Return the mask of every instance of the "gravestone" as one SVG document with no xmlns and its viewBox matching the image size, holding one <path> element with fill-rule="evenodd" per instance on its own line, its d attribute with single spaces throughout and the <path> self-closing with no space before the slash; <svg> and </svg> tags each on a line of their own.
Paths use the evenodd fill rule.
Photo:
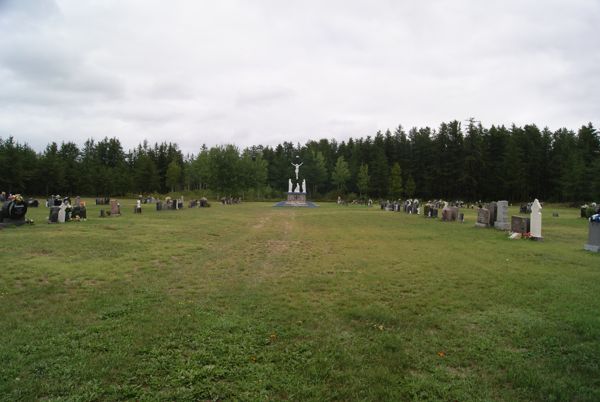
<svg viewBox="0 0 600 402">
<path fill-rule="evenodd" d="M 494 225 L 494 224 L 497 219 L 497 203 L 495 202 L 490 202 L 486 208 L 489 210 L 490 214 L 489 224 L 490 226 Z"/>
<path fill-rule="evenodd" d="M 134 209 L 134 213 L 142 214 L 141 200 L 138 199 L 136 202 L 136 205 Z"/>
<path fill-rule="evenodd" d="M 49 209 L 49 217 L 48 219 L 49 223 L 58 223 L 58 216 L 60 208 L 60 207 L 55 206 L 51 206 Z"/>
<path fill-rule="evenodd" d="M 66 217 L 66 208 L 67 208 L 66 204 L 62 204 L 59 208 L 58 215 L 58 223 L 65 223 Z"/>
<path fill-rule="evenodd" d="M 511 225 L 510 227 L 512 232 L 524 234 L 530 232 L 530 219 L 525 217 L 517 216 L 512 216 L 511 219 Z"/>
<path fill-rule="evenodd" d="M 486 208 L 478 208 L 477 213 L 477 221 L 475 226 L 478 227 L 489 227 L 490 225 L 490 211 Z"/>
<path fill-rule="evenodd" d="M 542 233 L 542 212 L 541 214 L 542 207 L 538 200 L 539 199 L 535 199 L 531 206 L 530 223 L 530 230 L 532 240 L 543 240 Z"/>
<path fill-rule="evenodd" d="M 156 209 L 157 211 L 161 211 L 163 206 L 162 202 L 160 200 L 156 202 Z"/>
<path fill-rule="evenodd" d="M 497 217 L 495 222 L 494 227 L 499 230 L 510 230 L 510 223 L 508 219 L 508 201 L 503 200 L 497 202 Z"/>
<path fill-rule="evenodd" d="M 458 219 L 459 209 L 460 208 L 452 206 L 454 207 L 449 207 L 449 208 L 451 212 L 451 221 L 457 221 Z"/>
<path fill-rule="evenodd" d="M 100 209 L 100 217 L 102 218 L 106 217 L 105 211 L 104 209 Z"/>
<path fill-rule="evenodd" d="M 28 208 L 26 203 L 20 195 L 16 195 L 14 199 L 7 201 L 3 203 L 0 209 L 0 228 L 13 225 L 18 226 L 25 224 L 27 222 L 25 218 L 26 214 Z"/>
<path fill-rule="evenodd" d="M 446 207 L 442 209 L 442 221 L 450 221 L 448 222 L 456 221 L 458 218 L 458 208 L 456 207 Z"/>
<path fill-rule="evenodd" d="M 589 229 L 588 240 L 584 247 L 585 250 L 595 252 L 600 252 L 600 222 L 596 222 L 590 221 L 589 224 Z"/>
<path fill-rule="evenodd" d="M 81 203 L 81 199 L 80 196 L 77 196 L 75 199 L 75 201 L 73 205 L 75 207 L 79 207 Z"/>
<path fill-rule="evenodd" d="M 110 212 L 111 216 L 114 215 L 120 215 L 120 207 L 118 201 L 115 199 L 111 200 L 110 201 Z"/>
</svg>

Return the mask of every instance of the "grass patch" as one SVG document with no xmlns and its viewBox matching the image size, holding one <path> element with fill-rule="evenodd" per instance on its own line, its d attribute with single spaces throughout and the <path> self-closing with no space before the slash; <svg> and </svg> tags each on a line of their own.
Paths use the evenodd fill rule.
<svg viewBox="0 0 600 402">
<path fill-rule="evenodd" d="M 325 204 L 316 209 L 282 209 L 259 203 L 157 212 L 147 205 L 142 215 L 131 215 L 134 200 L 123 201 L 124 216 L 99 219 L 99 206 L 88 207 L 88 222 L 45 225 L 46 208 L 29 210 L 37 225 L 1 230 L 0 307 L 0 399 L 6 400 L 521 400 L 600 400 L 600 256 L 581 250 L 587 237 L 587 224 L 574 209 L 544 208 L 544 242 L 510 241 L 504 232 L 474 228 L 475 211 L 466 210 L 466 224 L 448 223 L 371 208 Z M 560 218 L 550 217 L 553 210 L 560 211 Z"/>
</svg>

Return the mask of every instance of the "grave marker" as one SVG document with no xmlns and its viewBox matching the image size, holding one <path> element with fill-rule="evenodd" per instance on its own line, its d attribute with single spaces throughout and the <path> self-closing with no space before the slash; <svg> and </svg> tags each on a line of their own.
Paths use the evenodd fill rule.
<svg viewBox="0 0 600 402">
<path fill-rule="evenodd" d="M 508 219 L 508 201 L 503 200 L 497 202 L 497 217 L 495 222 L 494 227 L 499 230 L 509 230 L 511 225 Z"/>
<path fill-rule="evenodd" d="M 66 208 L 67 208 L 66 204 L 62 204 L 59 208 L 58 215 L 58 223 L 65 223 L 66 217 Z"/>
<path fill-rule="evenodd" d="M 525 217 L 517 216 L 512 216 L 511 219 L 511 230 L 512 232 L 524 234 L 530 232 L 530 219 Z"/>
<path fill-rule="evenodd" d="M 117 200 L 115 199 L 111 200 L 110 201 L 110 214 L 113 215 L 120 215 L 120 206 Z"/>
<path fill-rule="evenodd" d="M 477 221 L 475 226 L 478 227 L 489 227 L 490 225 L 490 211 L 486 208 L 478 208 L 477 213 Z"/>
<path fill-rule="evenodd" d="M 600 252 L 600 222 L 589 221 L 589 227 L 588 240 L 584 247 L 585 250 L 595 252 Z"/>
<path fill-rule="evenodd" d="M 531 206 L 530 222 L 531 228 L 530 233 L 531 231 L 531 238 L 534 240 L 543 240 L 542 233 L 542 212 L 541 214 L 542 206 L 536 198 Z"/>
</svg>

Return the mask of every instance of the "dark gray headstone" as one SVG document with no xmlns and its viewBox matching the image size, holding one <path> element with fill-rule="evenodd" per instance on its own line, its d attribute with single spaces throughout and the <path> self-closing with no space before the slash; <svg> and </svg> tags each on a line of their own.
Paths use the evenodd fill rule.
<svg viewBox="0 0 600 402">
<path fill-rule="evenodd" d="M 49 223 L 58 223 L 58 212 L 59 214 L 60 207 L 56 206 L 51 206 L 49 210 L 49 217 L 48 219 Z"/>
<path fill-rule="evenodd" d="M 487 207 L 490 213 L 489 220 L 489 225 L 493 225 L 496 222 L 497 218 L 497 203 L 495 202 L 490 202 Z"/>
<path fill-rule="evenodd" d="M 511 219 L 511 231 L 514 232 L 523 234 L 526 233 L 530 232 L 530 219 L 525 217 L 517 216 L 512 216 Z"/>
<path fill-rule="evenodd" d="M 478 208 L 477 213 L 477 219 L 476 226 L 479 227 L 489 227 L 490 225 L 490 211 L 486 208 Z"/>
</svg>

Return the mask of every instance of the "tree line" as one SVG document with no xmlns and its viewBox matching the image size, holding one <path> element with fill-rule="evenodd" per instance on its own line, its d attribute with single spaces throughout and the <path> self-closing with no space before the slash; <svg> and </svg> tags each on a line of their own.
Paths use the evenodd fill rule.
<svg viewBox="0 0 600 402">
<path fill-rule="evenodd" d="M 29 145 L 17 142 L 11 137 L 0 139 L 0 191 L 39 195 L 60 194 L 98 196 L 194 191 L 213 196 L 241 196 L 247 199 L 263 199 L 280 198 L 288 187 L 288 179 L 294 176 L 292 162 L 298 156 L 303 163 L 299 173 L 308 183 L 308 193 L 314 199 L 335 199 L 339 196 L 397 199 L 405 197 L 475 200 L 507 199 L 513 201 L 537 199 L 565 202 L 600 200 L 600 135 L 590 122 L 575 131 L 564 128 L 552 131 L 547 128 L 539 129 L 536 125 L 484 127 L 471 119 L 466 125 L 457 121 L 443 122 L 436 130 L 428 127 L 405 130 L 402 126 L 369 136 L 339 142 L 332 140 L 309 141 L 303 145 L 284 142 L 276 146 L 257 145 L 243 149 L 230 145 L 200 148 L 197 154 L 184 155 L 176 143 L 149 144 L 145 141 L 134 149 L 125 151 L 118 138 L 88 139 L 81 147 L 72 142 L 49 143 L 43 152 L 35 152 Z"/>
</svg>

